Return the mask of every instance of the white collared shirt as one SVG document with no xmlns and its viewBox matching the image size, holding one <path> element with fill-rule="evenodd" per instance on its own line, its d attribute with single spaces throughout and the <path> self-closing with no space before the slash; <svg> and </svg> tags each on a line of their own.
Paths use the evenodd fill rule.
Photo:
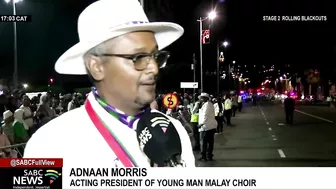
<svg viewBox="0 0 336 189">
<path fill-rule="evenodd" d="M 218 102 L 214 104 L 215 117 L 216 116 L 220 115 L 219 114 L 219 113 L 223 113 L 223 111 L 220 111 L 219 105 Z M 224 105 L 222 102 L 222 106 L 224 110 Z"/>
<path fill-rule="evenodd" d="M 31 116 L 33 114 L 30 108 L 31 107 L 26 107 L 22 105 L 20 108 L 24 111 L 24 116 Z M 29 127 L 27 128 L 31 128 L 32 127 L 34 123 L 33 118 L 29 118 L 24 120 L 25 124 Z"/>
<path fill-rule="evenodd" d="M 214 105 L 210 102 L 205 102 L 202 106 L 199 111 L 199 125 L 204 125 L 198 130 L 201 131 L 205 131 L 217 128 L 217 122 L 215 118 L 215 114 Z"/>
</svg>

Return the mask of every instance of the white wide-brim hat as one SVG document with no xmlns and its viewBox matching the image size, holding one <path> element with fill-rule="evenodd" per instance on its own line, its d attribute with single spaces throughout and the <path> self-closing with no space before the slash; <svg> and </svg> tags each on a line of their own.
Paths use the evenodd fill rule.
<svg viewBox="0 0 336 189">
<path fill-rule="evenodd" d="M 147 17 L 138 0 L 100 0 L 89 5 L 80 15 L 78 21 L 78 28 L 79 42 L 64 53 L 57 61 L 55 65 L 55 70 L 60 74 L 83 75 L 87 74 L 86 71 L 83 59 L 84 54 L 94 47 L 108 40 L 131 32 L 142 31 L 152 31 L 154 34 L 160 50 L 166 47 L 181 37 L 185 30 L 178 24 L 167 22 L 149 22 Z"/>
<path fill-rule="evenodd" d="M 210 98 L 210 95 L 207 93 L 201 93 L 201 96 L 200 94 L 198 98 L 205 97 Z"/>
<path fill-rule="evenodd" d="M 4 120 L 5 120 L 13 116 L 13 114 L 10 110 L 6 110 L 8 111 L 3 112 L 3 121 L 2 122 L 4 122 Z"/>
</svg>

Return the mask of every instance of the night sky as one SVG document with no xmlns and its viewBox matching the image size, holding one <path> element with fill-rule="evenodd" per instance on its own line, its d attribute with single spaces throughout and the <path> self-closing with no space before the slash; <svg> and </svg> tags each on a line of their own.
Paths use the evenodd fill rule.
<svg viewBox="0 0 336 189">
<path fill-rule="evenodd" d="M 167 69 L 163 71 L 161 87 L 166 86 L 170 88 L 179 87 L 179 81 L 192 81 L 193 76 L 190 68 L 193 52 L 199 60 L 199 26 L 196 18 L 206 15 L 214 7 L 219 16 L 212 22 L 204 21 L 204 29 L 211 25 L 211 44 L 203 45 L 203 57 L 204 71 L 214 72 L 216 68 L 216 42 L 228 40 L 230 44 L 225 53 L 226 57 L 223 68 L 226 62 L 236 61 L 238 65 L 273 65 L 281 67 L 290 63 L 292 72 L 303 72 L 304 69 L 317 68 L 327 77 L 334 71 L 335 53 L 335 16 L 332 0 L 285 1 L 275 0 L 227 0 L 223 1 L 199 0 L 188 1 L 174 0 L 145 0 L 147 12 L 151 21 L 172 21 L 181 24 L 185 29 L 185 34 L 178 42 L 167 49 L 173 54 Z M 74 87 L 90 86 L 85 77 L 59 75 L 53 71 L 53 66 L 58 57 L 70 47 L 78 42 L 77 31 L 77 18 L 81 11 L 94 0 L 25 0 L 17 4 L 17 15 L 32 15 L 32 23 L 18 23 L 18 57 L 20 81 L 30 83 L 47 84 L 50 77 L 56 78 L 54 82 L 65 85 L 75 85 Z M 0 78 L 12 79 L 13 65 L 13 23 L 0 23 Z M 285 21 L 279 22 L 263 21 L 263 16 L 327 16 L 327 21 L 306 22 L 302 21 Z M 2 1 L 0 3 L 0 15 L 12 15 L 12 6 Z M 215 77 L 206 76 L 205 81 L 209 88 L 215 88 L 213 82 Z M 256 71 L 251 70 L 247 74 L 251 79 L 257 81 Z M 170 76 L 173 71 L 174 77 Z M 199 68 L 196 73 L 199 75 Z"/>
</svg>

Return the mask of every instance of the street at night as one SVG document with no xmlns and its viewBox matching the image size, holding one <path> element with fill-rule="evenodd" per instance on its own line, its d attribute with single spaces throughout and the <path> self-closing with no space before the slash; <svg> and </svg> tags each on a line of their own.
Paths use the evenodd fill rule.
<svg viewBox="0 0 336 189">
<path fill-rule="evenodd" d="M 285 124 L 285 118 L 284 109 L 281 104 L 275 105 L 268 103 L 263 103 L 256 107 L 247 104 L 243 112 L 238 114 L 233 120 L 234 127 L 225 127 L 222 135 L 216 135 L 215 146 L 215 153 L 216 161 L 210 162 L 198 162 L 198 166 L 233 167 L 307 167 L 323 166 L 332 167 L 336 166 L 336 124 L 330 121 L 336 121 L 336 108 L 309 106 L 298 106 L 294 116 L 294 125 L 289 125 Z"/>
</svg>

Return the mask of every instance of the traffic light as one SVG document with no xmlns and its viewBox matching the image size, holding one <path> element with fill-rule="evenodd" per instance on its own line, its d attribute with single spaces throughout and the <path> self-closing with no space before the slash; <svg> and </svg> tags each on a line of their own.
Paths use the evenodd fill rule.
<svg viewBox="0 0 336 189">
<path fill-rule="evenodd" d="M 207 30 L 203 30 L 202 33 L 202 44 L 209 44 L 210 42 L 210 29 L 205 29 Z"/>
<path fill-rule="evenodd" d="M 54 79 L 53 78 L 49 78 L 51 79 L 49 80 L 51 84 L 53 83 Z"/>
</svg>

